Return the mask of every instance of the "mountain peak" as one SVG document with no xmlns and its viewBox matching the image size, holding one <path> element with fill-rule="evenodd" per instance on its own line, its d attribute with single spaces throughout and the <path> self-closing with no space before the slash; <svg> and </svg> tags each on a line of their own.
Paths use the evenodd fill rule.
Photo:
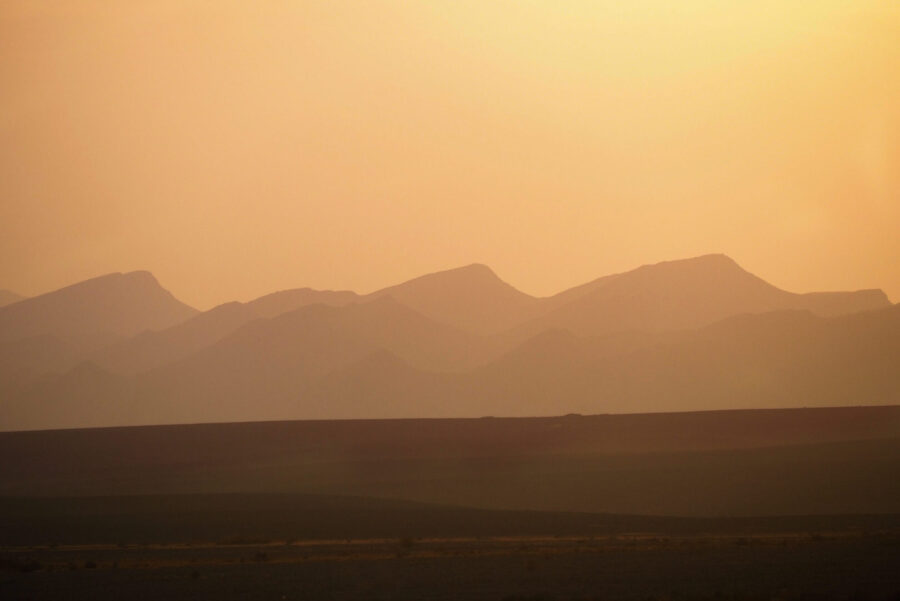
<svg viewBox="0 0 900 601">
<path fill-rule="evenodd" d="M 455 284 L 462 282 L 505 284 L 493 270 L 485 264 L 477 263 L 473 263 L 467 265 L 440 271 L 429 273 L 418 277 L 393 287 L 408 286 L 418 283 L 432 282 L 443 282 Z"/>
<path fill-rule="evenodd" d="M 618 274 L 614 280 L 618 283 L 629 281 L 637 284 L 641 282 L 657 287 L 661 286 L 698 287 L 703 288 L 712 286 L 717 289 L 726 286 L 738 286 L 748 293 L 756 294 L 763 293 L 781 292 L 779 289 L 741 267 L 736 261 L 724 254 L 708 254 L 690 258 L 666 261 L 642 266 L 629 272 Z"/>
<path fill-rule="evenodd" d="M 195 309 L 181 302 L 161 286 L 149 271 L 136 271 L 125 273 L 116 272 L 96 277 L 4 307 L 0 311 L 0 331 L 8 341 L 43 335 L 51 335 L 79 342 L 88 347 L 107 342 L 121 336 L 131 336 L 149 329 L 162 329 L 183 321 L 197 313 Z"/>
<path fill-rule="evenodd" d="M 467 265 L 462 266 L 448 270 L 446 271 L 453 272 L 479 274 L 492 277 L 492 278 L 501 279 L 497 276 L 496 272 L 487 265 L 482 263 L 472 263 Z"/>
<path fill-rule="evenodd" d="M 868 292 L 861 293 L 795 294 L 780 289 L 746 270 L 725 254 L 717 253 L 641 266 L 633 270 L 601 278 L 559 294 L 549 300 L 550 310 L 519 328 L 516 334 L 520 340 L 550 327 L 566 328 L 583 335 L 598 335 L 614 331 L 633 330 L 652 332 L 700 327 L 734 315 L 793 309 L 807 309 L 820 316 L 835 315 L 881 307 L 888 302 L 883 294 Z"/>
<path fill-rule="evenodd" d="M 706 254 L 684 259 L 681 261 L 695 261 L 713 263 L 721 263 L 725 264 L 738 265 L 736 261 L 729 256 L 723 253 L 709 253 Z"/>
<path fill-rule="evenodd" d="M 159 282 L 152 272 L 145 270 L 137 270 L 135 271 L 121 273 L 122 278 L 127 280 L 151 283 L 159 286 Z"/>
<path fill-rule="evenodd" d="M 478 334 L 485 334 L 500 331 L 522 317 L 537 303 L 537 299 L 518 290 L 498 277 L 492 269 L 483 264 L 474 263 L 468 265 L 429 274 L 372 293 L 369 297 L 392 296 L 398 301 L 435 320 Z"/>
<path fill-rule="evenodd" d="M 711 253 L 687 258 L 664 261 L 656 263 L 643 265 L 632 272 L 655 269 L 704 269 L 731 270 L 739 272 L 748 273 L 733 259 L 727 255 L 722 253 Z"/>
<path fill-rule="evenodd" d="M 711 274 L 732 272 L 750 275 L 735 261 L 727 255 L 720 253 L 713 253 L 687 258 L 671 260 L 642 265 L 629 271 L 610 274 L 560 292 L 546 299 L 553 308 L 559 307 L 593 293 L 617 280 L 639 277 L 662 273 L 678 274 L 684 272 L 694 272 Z"/>
<path fill-rule="evenodd" d="M 55 295 L 81 294 L 86 290 L 108 290 L 126 288 L 162 288 L 155 276 L 151 272 L 144 270 L 139 270 L 128 272 L 113 272 L 90 278 L 32 298 L 38 299 Z"/>
</svg>

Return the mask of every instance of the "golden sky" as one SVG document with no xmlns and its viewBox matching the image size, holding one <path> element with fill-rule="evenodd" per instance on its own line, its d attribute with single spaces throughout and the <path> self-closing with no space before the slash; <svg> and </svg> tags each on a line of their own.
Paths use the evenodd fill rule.
<svg viewBox="0 0 900 601">
<path fill-rule="evenodd" d="M 895 0 L 714 0 L 365 2 L 8 0 L 0 4 L 0 287 L 32 295 L 103 273 L 148 268 L 178 297 L 201 308 L 291 287 L 349 288 L 364 292 L 427 272 L 474 262 L 488 263 L 508 282 L 532 294 L 545 294 L 639 264 L 721 251 L 770 281 L 793 291 L 880 287 L 900 301 L 900 3 Z"/>
</svg>

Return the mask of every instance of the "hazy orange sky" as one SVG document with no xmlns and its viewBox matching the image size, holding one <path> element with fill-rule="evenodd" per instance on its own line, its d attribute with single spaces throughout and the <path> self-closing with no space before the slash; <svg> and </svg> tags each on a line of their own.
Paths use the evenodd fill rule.
<svg viewBox="0 0 900 601">
<path fill-rule="evenodd" d="M 8 0 L 0 4 L 0 287 L 32 295 L 103 273 L 148 268 L 178 297 L 201 308 L 291 287 L 348 288 L 364 292 L 426 272 L 482 261 L 525 292 L 544 294 L 639 264 L 721 251 L 768 280 L 793 291 L 880 287 L 900 301 L 900 3 L 895 0 L 725 0 L 355 2 Z"/>
</svg>

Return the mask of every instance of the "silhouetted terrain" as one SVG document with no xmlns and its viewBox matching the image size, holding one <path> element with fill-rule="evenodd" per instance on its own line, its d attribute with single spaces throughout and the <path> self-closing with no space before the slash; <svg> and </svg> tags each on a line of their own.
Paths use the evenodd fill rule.
<svg viewBox="0 0 900 601">
<path fill-rule="evenodd" d="M 149 330 L 164 328 L 182 322 L 198 312 L 182 303 L 161 287 L 152 275 L 144 271 L 125 274 L 112 274 L 89 280 L 0 308 L 0 394 L 7 398 L 16 396 L 18 390 L 44 375 L 61 372 L 70 369 L 94 351 Z"/>
<path fill-rule="evenodd" d="M 125 0 L 0 0 L 0 289 L 0 304 L 0 601 L 900 601 L 900 27 L 900 0 L 682 1 Z"/>
<path fill-rule="evenodd" d="M 88 357 L 95 351 L 148 330 L 163 328 L 182 322 L 198 312 L 182 303 L 161 287 L 152 275 L 144 271 L 125 274 L 112 274 L 89 280 L 0 308 L 0 400 L 4 401 L 17 396 L 22 389 L 49 375 L 67 371 Z"/>
<path fill-rule="evenodd" d="M 0 497 L 0 546 L 49 545 L 113 545 L 168 544 L 192 542 L 234 545 L 291 541 L 366 539 L 501 537 L 600 537 L 621 535 L 662 536 L 789 534 L 797 535 L 876 532 L 880 530 L 900 530 L 900 514 L 749 517 L 680 517 L 564 512 L 478 509 L 389 499 L 297 494 L 201 494 L 88 497 Z"/>
<path fill-rule="evenodd" d="M 97 495 L 229 493 L 290 493 L 371 496 L 491 508 L 673 515 L 778 515 L 900 512 L 900 484 L 894 476 L 900 468 L 900 407 L 876 407 L 514 419 L 276 422 L 0 433 L 0 495 Z"/>
<path fill-rule="evenodd" d="M 246 303 L 233 302 L 224 304 L 164 330 L 144 332 L 138 336 L 106 348 L 92 355 L 91 359 L 99 365 L 115 373 L 138 373 L 183 359 L 215 343 L 251 321 L 261 318 L 271 318 L 314 304 L 342 306 L 356 301 L 357 297 L 353 292 L 316 291 L 307 288 L 277 292 Z"/>
<path fill-rule="evenodd" d="M 343 515 L 355 516 L 354 507 L 387 526 L 396 525 L 403 531 L 438 531 L 454 524 L 469 532 L 473 526 L 487 526 L 486 532 L 496 532 L 521 523 L 525 528 L 541 530 L 556 519 L 560 534 L 582 521 L 590 529 L 573 535 L 446 537 L 399 537 L 320 540 L 240 536 L 165 544 L 130 543 L 126 540 L 104 545 L 59 545 L 0 548 L 0 590 L 16 599 L 322 599 L 435 599 L 518 600 L 590 599 L 716 601 L 783 598 L 802 600 L 893 600 L 900 585 L 896 562 L 898 536 L 895 519 L 840 519 L 736 520 L 714 523 L 711 534 L 692 534 L 667 527 L 677 520 L 586 516 L 491 513 L 323 498 Z M 114 520 L 126 533 L 133 517 L 167 529 L 184 517 L 209 527 L 229 514 L 252 525 L 280 525 L 266 515 L 298 516 L 280 523 L 286 532 L 304 532 L 304 511 L 319 515 L 329 525 L 337 514 L 329 507 L 304 498 L 174 499 L 158 498 L 132 503 L 124 499 L 94 499 L 97 507 L 125 510 Z M 169 512 L 128 513 L 135 506 L 156 501 Z M 650 532 L 619 534 L 618 526 L 650 526 Z M 37 518 L 49 505 L 38 502 L 28 516 Z M 398 511 L 409 512 L 411 520 L 390 521 Z M 87 524 L 102 526 L 86 512 Z M 193 526 L 184 531 L 205 532 L 204 527 Z M 796 527 L 828 528 L 800 532 Z M 748 526 L 757 528 L 746 533 L 739 530 Z"/>
<path fill-rule="evenodd" d="M 145 330 L 165 328 L 185 320 L 198 312 L 175 298 L 161 287 L 149 272 L 134 272 L 125 274 L 112 274 L 89 280 L 52 292 L 27 299 L 0 309 L 0 341 L 18 340 L 39 336 L 53 336 L 87 347 L 95 347 L 123 337 L 133 336 Z"/>
<path fill-rule="evenodd" d="M 568 416 L 554 418 L 241 423 L 1 433 L 0 444 L 0 589 L 6 597 L 31 599 L 202 598 L 464 598 L 767 599 L 779 594 L 798 599 L 889 599 L 900 587 L 896 562 L 900 530 L 900 406 L 630 415 Z"/>
<path fill-rule="evenodd" d="M 0 289 L 0 307 L 8 305 L 25 299 L 26 297 L 20 295 L 16 293 L 9 290 Z"/>
<path fill-rule="evenodd" d="M 894 404 L 900 400 L 900 312 L 897 307 L 832 318 L 820 318 L 804 311 L 741 316 L 697 330 L 657 334 L 625 333 L 600 338 L 580 338 L 562 331 L 540 335 L 507 355 L 470 371 L 458 371 L 470 361 L 491 352 L 485 341 L 432 321 L 388 299 L 343 307 L 311 306 L 271 320 L 256 320 L 214 345 L 183 360 L 135 377 L 116 376 L 90 364 L 34 384 L 0 407 L 7 429 L 298 418 L 324 419 L 551 415 L 560 409 L 582 413 L 770 407 L 834 406 L 857 404 Z"/>
<path fill-rule="evenodd" d="M 894 307 L 833 318 L 819 318 L 808 312 L 786 312 L 738 316 L 701 329 L 654 336 L 638 333 L 586 339 L 563 333 L 551 333 L 535 338 L 502 359 L 475 372 L 471 394 L 486 391 L 483 402 L 493 398 L 493 412 L 504 415 L 544 414 L 554 399 L 564 399 L 569 411 L 632 411 L 841 405 L 858 403 L 887 404 L 899 402 L 900 398 L 900 307 Z"/>
<path fill-rule="evenodd" d="M 503 281 L 488 266 L 476 264 L 460 268 L 427 275 L 373 293 L 369 296 L 374 298 L 389 296 L 431 318 L 479 334 L 495 334 L 514 326 L 542 310 L 542 301 L 519 291 Z"/>
<path fill-rule="evenodd" d="M 0 309 L 0 430 L 151 424 L 297 419 L 513 416 L 673 410 L 893 404 L 900 398 L 900 313 L 880 291 L 795 294 L 776 289 L 720 254 L 652 265 L 599 279 L 547 298 L 535 298 L 517 291 L 481 264 L 431 274 L 364 296 L 348 291 L 286 290 L 246 303 L 228 303 L 199 314 L 176 300 L 147 273 L 105 276 Z"/>
<path fill-rule="evenodd" d="M 707 255 L 691 259 L 665 262 L 641 267 L 630 272 L 608 276 L 563 292 L 544 301 L 548 310 L 542 315 L 518 327 L 513 334 L 520 340 L 550 329 L 566 329 L 576 334 L 590 336 L 626 330 L 659 331 L 700 327 L 738 314 L 790 310 L 808 310 L 820 316 L 831 316 L 885 307 L 891 304 L 881 290 L 831 293 L 793 294 L 779 289 L 743 269 L 731 259 L 723 255 Z"/>
</svg>

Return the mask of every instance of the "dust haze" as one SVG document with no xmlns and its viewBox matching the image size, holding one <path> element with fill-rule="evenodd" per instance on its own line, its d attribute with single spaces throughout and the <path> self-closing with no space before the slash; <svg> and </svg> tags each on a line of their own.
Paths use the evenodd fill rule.
<svg viewBox="0 0 900 601">
<path fill-rule="evenodd" d="M 900 6 L 893 0 L 687 1 L 284 1 L 13 0 L 0 8 L 0 597 L 12 599 L 381 599 L 749 601 L 891 601 L 900 595 L 900 65 Z"/>
</svg>

